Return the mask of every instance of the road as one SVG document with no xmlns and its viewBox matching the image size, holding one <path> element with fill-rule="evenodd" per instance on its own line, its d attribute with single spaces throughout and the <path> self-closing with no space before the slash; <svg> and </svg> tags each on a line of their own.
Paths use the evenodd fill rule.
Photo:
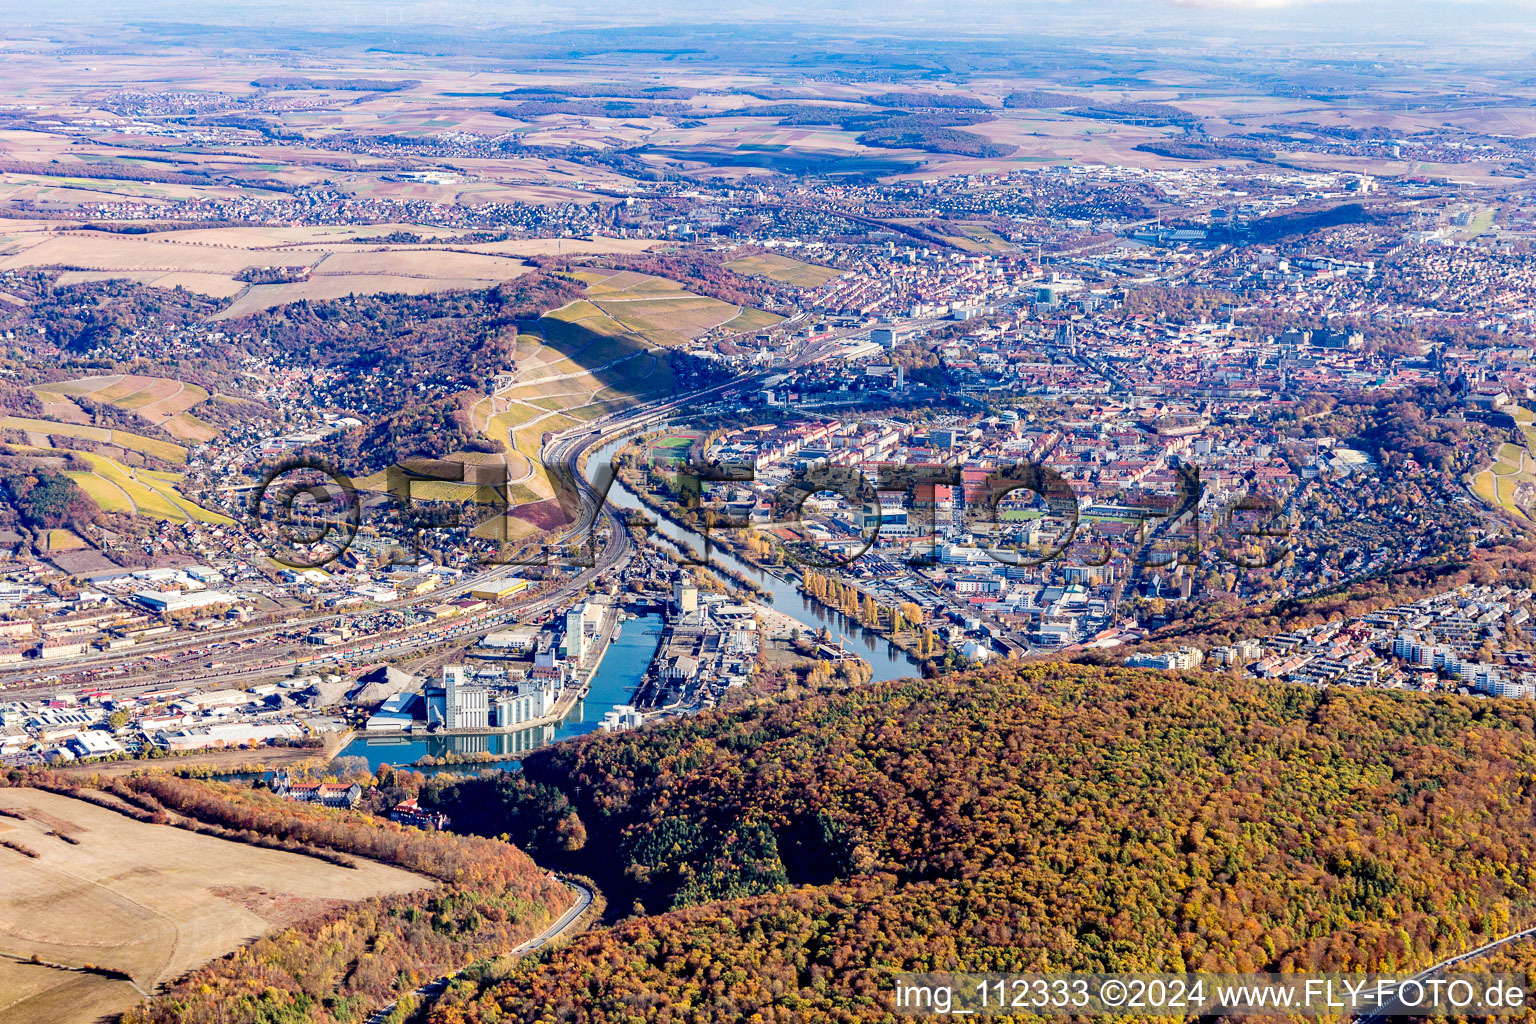
<svg viewBox="0 0 1536 1024">
<path fill-rule="evenodd" d="M 578 491 L 582 512 L 556 544 L 579 546 L 590 539 L 600 546 L 591 552 L 593 565 L 559 585 L 525 599 L 443 623 L 427 623 L 388 633 L 372 633 L 335 647 L 316 648 L 299 640 L 276 639 L 276 633 L 303 633 L 372 611 L 309 613 L 290 618 L 194 636 L 181 635 L 135 646 L 131 651 L 102 651 L 44 664 L 30 662 L 0 671 L 0 688 L 11 700 L 49 696 L 61 689 L 105 689 L 126 696 L 167 687 L 241 686 L 289 674 L 303 665 L 319 672 L 354 668 L 449 643 L 468 641 L 515 621 L 526 621 L 574 599 L 592 582 L 632 556 L 632 543 L 621 522 L 582 472 L 581 461 L 590 450 L 612 439 L 662 421 L 679 410 L 696 408 L 703 402 L 759 387 L 771 370 L 744 375 L 671 399 L 651 401 L 550 437 L 541 454 L 546 466 L 561 466 Z M 383 607 L 401 609 L 441 602 L 515 573 L 518 566 L 493 568 L 425 595 Z M 791 369 L 845 356 L 851 349 L 846 340 L 868 329 L 846 327 L 808 345 L 787 364 Z M 226 662 L 217 669 L 207 667 L 209 645 L 270 638 L 269 642 L 218 652 L 213 659 Z M 933 320 L 916 320 L 897 325 L 898 330 L 932 326 Z"/>
<path fill-rule="evenodd" d="M 1536 938 L 1536 926 L 1516 932 L 1471 950 L 1446 959 L 1414 975 L 1411 980 L 1421 983 L 1451 967 L 1477 960 L 1509 944 L 1528 938 Z M 1393 1011 L 1401 1008 L 1394 1002 L 1371 1010 L 1354 1018 L 1362 1024 L 1375 1024 L 1396 1015 Z M 1418 1014 L 1405 1014 L 1411 1016 L 1421 1016 Z"/>
<path fill-rule="evenodd" d="M 510 951 L 508 955 L 519 956 L 541 949 L 558 939 L 573 926 L 582 913 L 592 904 L 593 896 L 591 890 L 581 884 L 562 879 L 562 883 L 577 894 L 576 903 L 563 915 L 543 932 Z M 456 972 L 441 977 L 414 990 L 410 994 L 416 997 L 419 1005 L 437 998 L 453 980 L 467 971 L 467 967 Z M 398 999 L 374 1012 L 368 1019 L 368 1024 L 382 1024 L 395 1009 L 398 1004 Z"/>
<path fill-rule="evenodd" d="M 581 471 L 581 460 L 590 450 L 612 439 L 663 419 L 678 409 L 755 383 L 757 377 L 741 377 L 673 399 L 648 403 L 551 437 L 542 452 L 546 465 L 563 467 L 578 494 L 581 512 L 555 541 L 556 546 L 593 544 L 592 565 L 557 586 L 520 601 L 442 623 L 430 623 L 387 634 L 372 634 L 332 648 L 317 649 L 300 641 L 278 641 L 219 656 L 228 663 L 220 671 L 204 668 L 205 653 L 189 659 L 186 652 L 216 643 L 255 639 L 276 633 L 300 632 L 337 622 L 337 612 L 304 615 L 288 620 L 145 644 L 130 651 L 104 651 L 48 666 L 62 677 L 5 690 L 8 699 L 48 696 L 65 686 L 90 686 L 126 696 L 169 686 L 238 686 L 288 674 L 300 664 L 322 672 L 363 665 L 449 643 L 468 641 L 514 622 L 530 620 L 572 600 L 596 580 L 633 556 L 633 543 L 622 523 Z M 435 604 L 516 573 L 519 566 L 502 566 L 387 608 L 402 609 L 428 603 Z M 136 672 L 75 680 L 68 675 L 111 665 L 120 666 L 130 659 L 142 665 Z M 41 666 L 31 663 L 0 675 L 0 684 L 34 681 Z M 153 665 L 154 656 L 183 658 L 178 665 Z"/>
</svg>

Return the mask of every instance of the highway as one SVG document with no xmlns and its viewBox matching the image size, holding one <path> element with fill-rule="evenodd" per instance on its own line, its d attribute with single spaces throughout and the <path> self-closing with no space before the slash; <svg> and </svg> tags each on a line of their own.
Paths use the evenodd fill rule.
<svg viewBox="0 0 1536 1024">
<path fill-rule="evenodd" d="M 1536 938 L 1536 926 L 1508 935 L 1468 951 L 1446 959 L 1412 976 L 1412 981 L 1421 983 L 1449 968 L 1477 960 L 1509 944 L 1528 938 Z M 1421 1013 L 1412 1013 L 1393 1002 L 1357 1015 L 1353 1018 L 1363 1024 L 1376 1024 L 1394 1016 L 1425 1016 Z"/>
</svg>

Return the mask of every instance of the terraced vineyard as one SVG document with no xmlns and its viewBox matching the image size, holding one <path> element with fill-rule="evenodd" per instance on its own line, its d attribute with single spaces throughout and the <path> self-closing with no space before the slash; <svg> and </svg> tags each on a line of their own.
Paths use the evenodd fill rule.
<svg viewBox="0 0 1536 1024">
<path fill-rule="evenodd" d="M 757 254 L 724 263 L 727 268 L 743 275 L 764 277 L 797 287 L 806 288 L 816 288 L 839 276 L 841 272 L 835 269 L 801 261 L 776 254 Z"/>
<path fill-rule="evenodd" d="M 1489 506 L 1502 511 L 1517 520 L 1532 521 L 1530 509 L 1536 496 L 1536 429 L 1531 411 L 1517 407 L 1510 412 L 1525 436 L 1525 446 L 1503 443 L 1495 453 L 1492 463 L 1472 476 L 1471 485 L 1474 494 Z"/>
<path fill-rule="evenodd" d="M 17 450 L 44 457 L 61 455 L 78 457 L 91 465 L 91 470 L 64 470 L 64 475 L 72 479 L 103 512 L 145 516 L 150 518 L 175 522 L 193 521 L 221 525 L 233 524 L 233 520 L 222 514 L 203 508 L 183 495 L 177 488 L 184 476 L 174 472 L 127 466 L 115 459 L 95 452 L 35 446 L 12 446 Z"/>
<path fill-rule="evenodd" d="M 0 418 L 0 427 L 7 427 L 42 436 L 59 436 L 106 443 L 154 457 L 173 464 L 186 464 L 187 449 L 176 444 L 120 430 L 27 417 L 6 416 Z"/>
<path fill-rule="evenodd" d="M 163 428 L 174 437 L 195 443 L 210 440 L 219 434 L 219 429 L 194 415 L 190 410 L 211 398 L 208 391 L 198 385 L 173 379 L 133 375 L 110 375 L 39 385 L 33 389 L 49 414 L 73 422 L 86 422 L 71 415 L 80 413 L 79 406 L 70 399 L 84 397 L 135 413 L 151 425 Z"/>
</svg>

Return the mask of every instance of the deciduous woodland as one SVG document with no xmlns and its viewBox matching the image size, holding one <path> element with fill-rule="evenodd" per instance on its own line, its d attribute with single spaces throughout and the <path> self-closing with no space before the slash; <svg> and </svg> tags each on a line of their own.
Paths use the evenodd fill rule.
<svg viewBox="0 0 1536 1024">
<path fill-rule="evenodd" d="M 243 787 L 156 775 L 109 780 L 100 784 L 109 797 L 92 786 L 75 792 L 42 773 L 16 774 L 18 784 L 45 786 L 156 822 L 175 823 L 229 838 L 312 853 L 343 864 L 349 855 L 369 857 L 438 879 L 440 885 L 404 895 L 370 899 L 331 910 L 261 938 L 193 972 L 123 1017 L 124 1024 L 339 1024 L 366 1020 L 370 1013 L 424 983 L 485 958 L 505 953 L 552 924 L 571 904 L 571 893 L 511 844 L 494 840 L 409 829 L 367 814 L 292 803 Z"/>
<path fill-rule="evenodd" d="M 1060 665 L 1005 666 L 933 680 L 889 683 L 547 748 L 528 757 L 529 799 L 550 807 L 550 787 L 564 793 L 583 820 L 590 860 L 618 858 L 639 902 L 634 915 L 474 993 L 458 992 L 433 1011 L 436 1024 L 494 1021 L 885 1020 L 884 980 L 891 970 L 1398 970 L 1414 968 L 1536 921 L 1532 873 L 1536 725 L 1526 707 L 1508 702 L 1295 687 Z"/>
</svg>

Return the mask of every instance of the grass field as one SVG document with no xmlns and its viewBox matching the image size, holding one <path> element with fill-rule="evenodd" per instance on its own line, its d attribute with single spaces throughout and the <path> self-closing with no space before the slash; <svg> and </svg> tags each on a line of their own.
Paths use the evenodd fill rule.
<svg viewBox="0 0 1536 1024">
<path fill-rule="evenodd" d="M 688 295 L 675 297 L 655 296 L 615 299 L 593 300 L 602 311 L 627 329 L 651 341 L 669 348 L 681 347 L 705 332 L 736 320 L 743 308 L 705 297 Z"/>
<path fill-rule="evenodd" d="M 1522 431 L 1524 436 L 1527 449 L 1536 453 L 1536 415 L 1529 410 L 1517 406 L 1510 410 L 1510 414 Z"/>
<path fill-rule="evenodd" d="M 0 418 L 0 427 L 8 427 L 30 432 L 83 439 L 112 444 L 158 458 L 173 464 L 186 464 L 187 449 L 176 444 L 124 431 L 76 424 L 70 424 L 27 417 L 6 416 Z"/>
<path fill-rule="evenodd" d="M 1484 208 L 1474 213 L 1466 226 L 1455 229 L 1453 233 L 1457 237 L 1465 239 L 1474 238 L 1487 233 L 1493 229 L 1496 213 L 1493 208 Z"/>
<path fill-rule="evenodd" d="M 1502 511 L 1517 520 L 1529 519 L 1527 512 L 1519 506 L 1515 499 L 1516 488 L 1522 480 L 1512 476 L 1498 474 L 1492 470 L 1484 470 L 1473 477 L 1472 487 L 1474 494 L 1491 507 Z"/>
<path fill-rule="evenodd" d="M 649 444 L 648 460 L 653 463 L 677 463 L 686 459 L 690 447 L 704 435 L 694 431 L 682 431 L 662 435 Z"/>
<path fill-rule="evenodd" d="M 16 445 L 12 450 L 57 462 L 64 456 L 73 455 L 89 463 L 91 470 L 63 470 L 103 512 L 137 515 L 174 522 L 194 521 L 220 525 L 231 525 L 234 521 L 223 514 L 203 508 L 184 496 L 178 489 L 183 474 L 140 467 L 130 467 L 106 455 L 72 449 Z"/>
<path fill-rule="evenodd" d="M 960 247 L 969 251 L 980 252 L 1002 253 L 1015 251 L 1017 247 L 987 226 L 975 224 L 963 224 L 958 226 L 963 235 L 956 241 Z"/>
<path fill-rule="evenodd" d="M 739 332 L 748 332 L 762 330 L 782 322 L 784 318 L 776 314 L 759 309 L 747 307 L 743 309 L 738 315 L 724 325 L 726 329 Z"/>
<path fill-rule="evenodd" d="M 47 542 L 47 548 L 50 552 L 61 551 L 78 550 L 87 546 L 85 541 L 71 530 L 67 529 L 53 529 L 48 531 Z"/>
<path fill-rule="evenodd" d="M 727 268 L 744 275 L 764 277 L 799 288 L 816 288 L 841 275 L 841 271 L 775 254 L 756 254 L 724 263 Z"/>
<path fill-rule="evenodd" d="M 0 959 L 0 1024 L 77 1024 L 122 1012 L 155 987 L 232 950 L 259 935 L 353 901 L 428 887 L 429 879 L 363 859 L 356 871 L 299 855 L 234 843 L 171 827 L 141 823 L 94 805 L 36 789 L 0 789 L 0 806 L 23 814 L 23 821 L 5 817 L 5 838 L 39 854 L 34 858 L 0 848 L 0 950 L 24 958 L 34 955 L 54 967 Z M 132 982 L 66 969 L 86 964 L 127 972 Z M 71 836 L 75 846 L 49 832 Z"/>
<path fill-rule="evenodd" d="M 110 480 L 93 472 L 69 471 L 65 474 L 72 479 L 103 512 L 132 514 L 137 510 L 134 501 L 126 491 Z"/>
</svg>

